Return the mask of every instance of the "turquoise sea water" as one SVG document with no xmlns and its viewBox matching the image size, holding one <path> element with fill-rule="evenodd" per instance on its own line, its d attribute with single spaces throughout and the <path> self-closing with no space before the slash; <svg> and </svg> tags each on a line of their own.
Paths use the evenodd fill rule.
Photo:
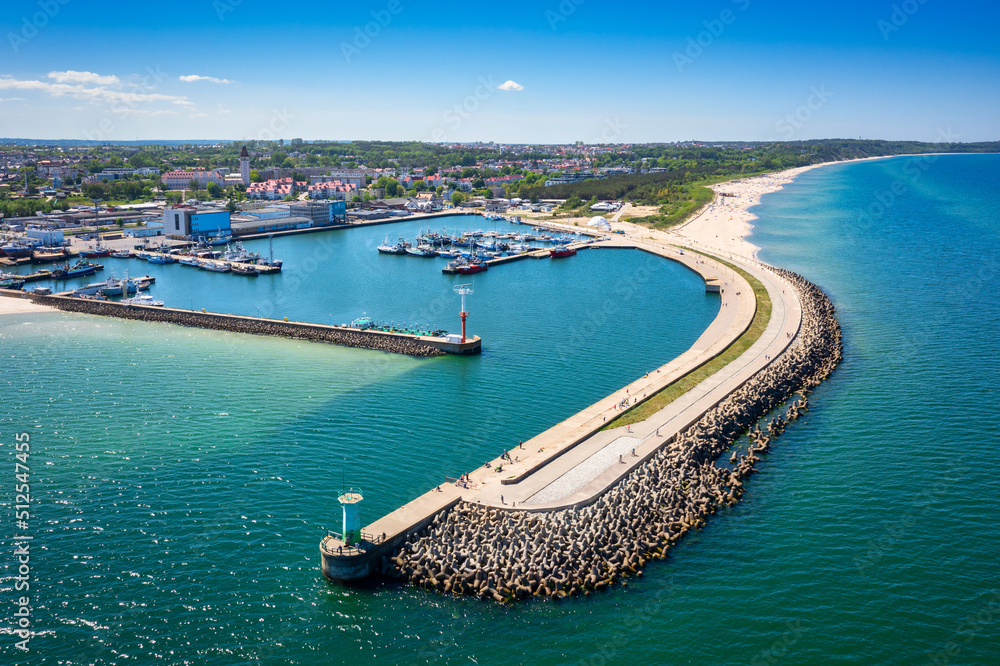
<svg viewBox="0 0 1000 666">
<path fill-rule="evenodd" d="M 941 156 L 834 165 L 806 173 L 782 192 L 764 197 L 755 236 L 764 260 L 800 271 L 832 294 L 845 332 L 845 362 L 814 394 L 811 413 L 788 428 L 750 482 L 743 502 L 724 512 L 625 587 L 587 598 L 510 606 L 440 596 L 394 584 L 344 589 L 322 580 L 316 544 L 323 528 L 335 524 L 341 473 L 366 490 L 365 516 L 375 516 L 589 403 L 689 345 L 719 307 L 683 269 L 637 252 L 587 251 L 563 263 L 523 261 L 477 277 L 470 324 L 488 346 L 481 358 L 419 360 L 328 346 L 55 314 L 2 318 L 2 438 L 8 452 L 14 431 L 31 432 L 36 635 L 29 660 L 13 652 L 11 635 L 2 635 L 4 656 L 37 663 L 583 663 L 994 663 L 1000 641 L 1000 569 L 996 399 L 1000 225 L 993 200 L 1000 184 L 1000 156 Z M 360 312 L 445 325 L 457 309 L 448 280 L 428 270 L 391 285 L 402 265 L 385 263 L 359 282 L 349 282 L 367 268 L 337 266 L 335 257 L 286 305 L 296 318 L 350 319 Z M 12 456 L 9 473 L 0 476 L 5 535 L 11 534 Z M 7 539 L 3 587 L 11 586 L 13 544 Z M 235 301 L 231 310 L 246 312 L 262 298 Z M 302 256 L 284 247 L 282 259 Z"/>
<path fill-rule="evenodd" d="M 457 604 L 397 586 L 346 590 L 327 583 L 319 569 L 318 543 L 325 529 L 339 526 L 338 495 L 344 481 L 366 491 L 363 518 L 371 521 L 452 476 L 458 476 L 592 403 L 688 348 L 715 316 L 720 303 L 687 268 L 638 251 L 590 250 L 564 260 L 523 260 L 477 275 L 469 301 L 470 331 L 483 337 L 485 351 L 476 357 L 422 359 L 326 345 L 58 313 L 0 317 L 3 364 L 0 423 L 10 473 L 0 477 L 5 536 L 24 533 L 13 524 L 14 432 L 31 434 L 33 622 L 32 661 L 69 663 L 240 662 L 316 663 L 378 653 L 403 663 L 412 650 L 445 651 L 427 627 L 442 626 Z M 415 236 L 418 222 L 275 240 L 275 251 L 289 266 L 281 276 L 250 279 L 175 266 L 157 266 L 156 295 L 185 306 L 246 313 L 262 310 L 300 320 L 343 322 L 366 313 L 379 319 L 416 322 L 457 330 L 460 301 L 451 288 L 463 279 L 441 274 L 442 261 L 380 255 L 374 250 L 386 234 Z M 14 581 L 13 542 L 3 542 L 5 603 Z M 482 219 L 448 218 L 438 224 L 487 225 Z M 4 635 L 3 654 L 17 657 L 10 634 Z"/>
</svg>

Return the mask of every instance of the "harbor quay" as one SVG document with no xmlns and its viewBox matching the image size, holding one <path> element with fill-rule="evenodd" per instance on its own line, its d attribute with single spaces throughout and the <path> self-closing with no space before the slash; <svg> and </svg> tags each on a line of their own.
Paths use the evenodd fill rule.
<svg viewBox="0 0 1000 666">
<path fill-rule="evenodd" d="M 738 358 L 641 423 L 610 429 L 604 428 L 618 416 L 720 355 L 749 329 L 758 308 L 753 288 L 740 273 L 709 256 L 631 237 L 616 237 L 586 246 L 601 249 L 638 249 L 682 264 L 702 277 L 706 291 L 720 293 L 720 309 L 714 320 L 688 351 L 526 442 L 509 445 L 501 456 L 470 472 L 459 474 L 396 510 L 355 531 L 328 532 L 320 544 L 323 573 L 332 580 L 348 582 L 393 570 L 391 558 L 433 523 L 468 506 L 505 514 L 548 513 L 571 510 L 594 503 L 619 481 L 677 439 L 677 435 L 726 398 L 790 346 L 800 330 L 801 312 L 793 287 L 782 278 L 758 266 L 741 266 L 764 285 L 772 302 L 772 314 L 763 335 Z"/>
</svg>

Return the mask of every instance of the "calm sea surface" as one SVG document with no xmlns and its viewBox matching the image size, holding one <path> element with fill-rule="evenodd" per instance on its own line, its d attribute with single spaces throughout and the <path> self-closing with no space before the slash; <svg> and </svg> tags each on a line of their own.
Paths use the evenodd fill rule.
<svg viewBox="0 0 1000 666">
<path fill-rule="evenodd" d="M 1000 224 L 993 200 L 1000 189 L 1000 156 L 940 156 L 837 165 L 813 170 L 763 202 L 754 239 L 767 261 L 799 271 L 832 294 L 845 332 L 846 362 L 813 396 L 813 409 L 778 441 L 739 505 L 724 512 L 625 588 L 587 598 L 504 607 L 392 585 L 345 589 L 325 582 L 319 570 L 317 539 L 339 519 L 335 496 L 343 481 L 364 489 L 366 522 L 516 441 L 529 437 L 687 348 L 715 315 L 719 300 L 703 293 L 700 279 L 672 263 L 633 251 L 586 251 L 566 261 L 522 261 L 476 276 L 469 330 L 483 336 L 486 352 L 478 358 L 415 359 L 323 345 L 53 313 L 0 317 L 0 429 L 9 469 L 0 475 L 4 602 L 12 615 L 14 563 L 14 433 L 31 433 L 33 640 L 29 657 L 16 653 L 10 632 L 1 635 L 3 660 L 31 663 L 586 663 L 993 663 L 1000 646 L 1000 509 L 996 385 L 1000 372 Z M 289 267 L 281 277 L 250 280 L 177 266 L 131 265 L 159 277 L 153 293 L 175 305 L 338 323 L 362 315 L 456 329 L 458 301 L 437 261 L 375 254 L 385 234 L 414 236 L 415 222 L 385 227 L 275 240 L 275 252 Z"/>
</svg>

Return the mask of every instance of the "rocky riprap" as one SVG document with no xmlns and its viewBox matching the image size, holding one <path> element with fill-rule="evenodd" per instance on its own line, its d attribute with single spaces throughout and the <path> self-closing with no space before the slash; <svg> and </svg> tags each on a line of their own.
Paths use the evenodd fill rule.
<svg viewBox="0 0 1000 666">
<path fill-rule="evenodd" d="M 442 513 L 391 557 L 382 557 L 380 573 L 442 592 L 477 596 L 502 602 L 534 596 L 557 597 L 582 594 L 622 582 L 624 578 L 640 575 L 649 560 L 663 557 L 690 529 L 703 527 L 711 514 L 741 499 L 744 479 L 755 472 L 761 455 L 786 426 L 808 408 L 807 393 L 828 377 L 842 359 L 842 338 L 833 303 L 819 288 L 791 271 L 776 271 L 796 288 L 803 308 L 802 326 L 791 347 L 687 429 L 667 441 L 660 450 L 590 506 L 543 512 L 498 509 L 464 502 Z M 750 435 L 746 452 L 734 451 L 726 463 L 719 460 L 745 433 Z M 762 418 L 791 399 L 784 412 L 761 427 Z"/>
<path fill-rule="evenodd" d="M 154 307 L 128 306 L 117 303 L 64 297 L 34 296 L 35 301 L 61 310 L 136 320 L 177 324 L 202 328 L 259 335 L 266 335 L 331 343 L 348 347 L 363 348 L 414 356 L 438 356 L 444 353 L 440 349 L 404 335 L 389 335 L 324 327 L 298 323 Z"/>
</svg>

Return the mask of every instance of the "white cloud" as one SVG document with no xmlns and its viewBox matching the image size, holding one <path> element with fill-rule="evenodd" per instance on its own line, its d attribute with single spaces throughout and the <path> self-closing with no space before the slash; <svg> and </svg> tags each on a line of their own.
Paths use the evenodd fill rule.
<svg viewBox="0 0 1000 666">
<path fill-rule="evenodd" d="M 190 114 L 189 113 L 188 118 L 193 119 L 208 117 L 208 113 L 196 113 L 194 114 Z"/>
<path fill-rule="evenodd" d="M 210 76 L 192 75 L 179 76 L 179 81 L 186 82 L 209 81 L 209 82 L 221 84 L 229 84 L 233 81 L 226 79 L 222 79 Z"/>
<path fill-rule="evenodd" d="M 186 101 L 187 97 L 181 96 L 165 95 L 157 93 L 147 93 L 127 92 L 109 89 L 101 85 L 90 87 L 81 84 L 53 83 L 34 80 L 21 80 L 6 76 L 0 76 L 0 90 L 22 90 L 42 92 L 53 97 L 70 97 L 81 101 L 113 103 L 127 105 L 160 101 Z M 109 77 L 114 78 L 117 82 L 117 77 Z"/>
<path fill-rule="evenodd" d="M 12 102 L 25 101 L 24 98 L 15 97 L 11 97 L 9 98 L 0 98 L 0 102 Z"/>
<path fill-rule="evenodd" d="M 58 83 L 83 84 L 88 84 L 104 86 L 116 86 L 121 84 L 120 79 L 115 75 L 102 76 L 97 73 L 68 70 L 63 72 L 53 71 L 48 73 L 48 78 L 54 79 Z"/>
<path fill-rule="evenodd" d="M 150 116 L 175 115 L 178 113 L 172 110 L 161 110 L 139 109 L 118 107 L 110 109 L 111 113 L 119 114 L 124 116 L 133 115 L 146 115 Z"/>
<path fill-rule="evenodd" d="M 190 107 L 194 106 L 193 103 L 185 99 L 177 99 L 172 102 L 173 104 L 181 106 Z"/>
<path fill-rule="evenodd" d="M 511 91 L 520 91 L 524 89 L 524 86 L 521 85 L 512 80 L 509 80 L 496 87 L 498 90 Z"/>
</svg>

